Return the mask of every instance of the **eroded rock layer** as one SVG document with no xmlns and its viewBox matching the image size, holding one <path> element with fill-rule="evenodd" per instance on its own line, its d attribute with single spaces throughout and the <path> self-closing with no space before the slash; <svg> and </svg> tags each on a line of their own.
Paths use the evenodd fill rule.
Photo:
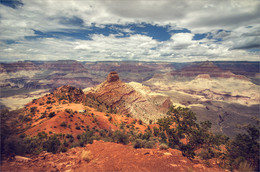
<svg viewBox="0 0 260 172">
<path fill-rule="evenodd" d="M 111 72 L 108 76 L 106 81 L 97 86 L 86 93 L 86 97 L 85 102 L 86 104 L 97 108 L 103 111 L 105 110 L 112 113 L 128 114 L 133 116 L 133 117 L 141 119 L 146 122 L 150 120 L 155 120 L 164 116 L 169 107 L 171 103 L 167 96 L 157 95 L 152 96 L 143 92 L 138 91 L 129 84 L 122 82 L 119 78 L 117 72 Z"/>
</svg>

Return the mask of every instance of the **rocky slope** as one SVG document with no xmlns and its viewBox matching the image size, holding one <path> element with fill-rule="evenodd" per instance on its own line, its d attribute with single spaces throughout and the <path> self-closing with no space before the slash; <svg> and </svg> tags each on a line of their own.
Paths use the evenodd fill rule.
<svg viewBox="0 0 260 172">
<path fill-rule="evenodd" d="M 169 100 L 167 96 L 159 95 L 153 95 L 145 94 L 145 91 L 141 92 L 135 89 L 129 84 L 122 82 L 119 78 L 118 74 L 115 72 L 109 72 L 111 73 L 107 76 L 107 80 L 94 88 L 87 92 L 86 93 L 86 104 L 89 104 L 102 110 L 106 110 L 115 112 L 121 114 L 128 114 L 136 118 L 142 119 L 143 121 L 147 122 L 150 120 L 155 120 L 164 116 L 168 109 L 170 104 Z M 98 104 L 92 101 L 93 100 L 100 103 Z"/>
<path fill-rule="evenodd" d="M 112 131 L 119 129 L 119 124 L 120 126 L 123 121 L 124 125 L 129 125 L 137 121 L 136 119 L 122 115 L 97 111 L 96 109 L 90 107 L 83 104 L 85 100 L 86 96 L 81 89 L 69 86 L 64 86 L 58 88 L 52 93 L 39 98 L 34 100 L 21 109 L 21 113 L 23 122 L 23 126 L 27 128 L 25 132 L 28 135 L 34 136 L 41 132 L 49 133 L 66 134 L 71 134 L 76 138 L 77 134 L 81 134 L 88 129 L 94 128 L 100 130 Z M 134 127 L 138 127 L 140 131 L 144 131 L 146 127 L 137 123 L 135 123 Z"/>
</svg>

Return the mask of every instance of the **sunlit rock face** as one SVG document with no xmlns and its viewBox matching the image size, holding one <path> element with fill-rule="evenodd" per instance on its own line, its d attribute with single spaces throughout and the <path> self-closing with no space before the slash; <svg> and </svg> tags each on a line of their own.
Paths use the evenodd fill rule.
<svg viewBox="0 0 260 172">
<path fill-rule="evenodd" d="M 149 120 L 155 120 L 164 117 L 171 103 L 167 96 L 153 94 L 148 91 L 150 90 L 142 90 L 146 88 L 140 86 L 139 90 L 132 85 L 122 82 L 119 78 L 117 72 L 110 72 L 107 77 L 106 81 L 86 92 L 86 97 L 85 101 L 86 105 L 90 105 L 90 106 L 98 108 L 99 110 L 106 111 L 113 113 L 117 113 L 126 115 L 128 114 L 134 117 L 142 120 L 145 122 L 149 122 Z"/>
</svg>

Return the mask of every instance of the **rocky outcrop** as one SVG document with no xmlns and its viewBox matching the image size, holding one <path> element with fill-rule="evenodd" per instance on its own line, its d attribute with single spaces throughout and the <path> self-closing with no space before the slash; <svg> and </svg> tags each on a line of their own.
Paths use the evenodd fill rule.
<svg viewBox="0 0 260 172">
<path fill-rule="evenodd" d="M 108 76 L 107 77 L 107 82 L 110 82 L 108 83 L 113 82 L 119 81 L 119 77 L 117 73 L 118 72 L 110 72 Z"/>
<path fill-rule="evenodd" d="M 69 100 L 71 102 L 83 102 L 84 98 L 84 92 L 82 90 L 71 86 L 66 85 L 61 87 L 60 87 L 54 90 L 53 95 L 61 100 L 62 99 Z"/>
<path fill-rule="evenodd" d="M 167 110 L 169 105 L 171 104 L 170 100 L 167 100 L 168 97 L 164 97 L 160 96 L 161 97 L 147 95 L 136 90 L 132 86 L 121 81 L 118 76 L 117 72 L 110 72 L 108 76 L 107 75 L 107 80 L 96 87 L 87 92 L 86 95 L 85 104 L 96 108 L 102 111 L 107 111 L 111 113 L 128 114 L 132 115 L 135 118 L 141 119 L 146 122 L 150 120 L 155 120 L 164 116 Z"/>
</svg>

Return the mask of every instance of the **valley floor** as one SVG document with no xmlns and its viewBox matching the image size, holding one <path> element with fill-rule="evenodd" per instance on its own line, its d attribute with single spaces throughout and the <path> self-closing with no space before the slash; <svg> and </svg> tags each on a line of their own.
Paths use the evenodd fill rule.
<svg viewBox="0 0 260 172">
<path fill-rule="evenodd" d="M 44 152 L 38 155 L 31 155 L 27 158 L 19 157 L 12 159 L 2 161 L 1 167 L 1 171 L 66 171 L 134 171 L 228 171 L 218 167 L 215 162 L 210 162 L 210 167 L 203 164 L 200 161 L 196 160 L 191 161 L 185 157 L 183 157 L 180 151 L 173 149 L 164 150 L 154 149 L 135 149 L 131 146 L 108 142 L 98 141 L 93 141 L 95 143 L 86 145 L 86 147 L 81 147 L 73 148 L 64 153 L 59 153 L 55 154 Z"/>
</svg>

